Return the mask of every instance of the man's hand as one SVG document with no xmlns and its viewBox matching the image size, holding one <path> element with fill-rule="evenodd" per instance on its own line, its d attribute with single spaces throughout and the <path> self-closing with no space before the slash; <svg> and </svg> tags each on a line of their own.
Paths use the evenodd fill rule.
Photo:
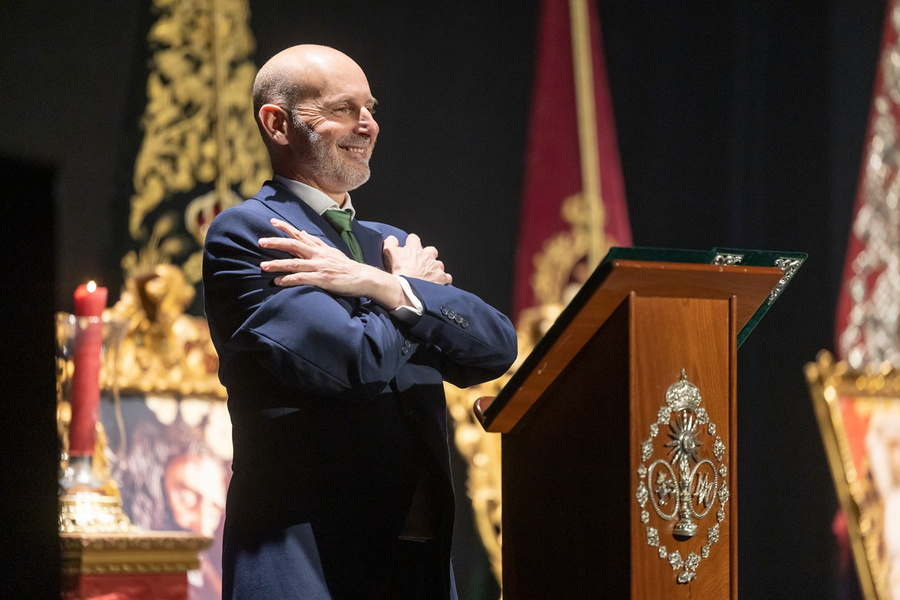
<svg viewBox="0 0 900 600">
<path fill-rule="evenodd" d="M 383 258 L 386 269 L 394 275 L 401 275 L 424 280 L 440 284 L 448 284 L 452 282 L 452 277 L 444 271 L 444 266 L 442 262 L 437 260 L 438 252 L 434 246 L 422 247 L 420 238 L 415 234 L 408 234 L 405 246 L 401 247 L 398 240 L 395 236 L 388 236 L 383 242 Z"/>
<path fill-rule="evenodd" d="M 271 260 L 260 263 L 261 270 L 268 273 L 287 273 L 274 278 L 274 284 L 283 287 L 311 285 L 336 294 L 358 297 L 367 296 L 389 309 L 408 304 L 407 299 L 399 283 L 393 276 L 371 266 L 354 261 L 337 249 L 283 221 L 272 219 L 270 224 L 290 237 L 278 237 L 260 238 L 259 245 L 263 248 L 282 251 L 291 254 L 293 258 Z"/>
</svg>

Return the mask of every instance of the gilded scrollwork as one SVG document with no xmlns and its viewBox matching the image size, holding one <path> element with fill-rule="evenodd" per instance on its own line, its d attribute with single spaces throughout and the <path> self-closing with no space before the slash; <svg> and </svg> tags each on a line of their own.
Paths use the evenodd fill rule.
<svg viewBox="0 0 900 600">
<path fill-rule="evenodd" d="M 141 124 L 145 135 L 135 163 L 133 178 L 134 187 L 128 226 L 131 237 L 143 246 L 125 256 L 121 262 L 126 275 L 134 275 L 156 265 L 172 262 L 187 253 L 184 270 L 191 284 L 200 280 L 199 248 L 211 215 L 252 194 L 269 173 L 269 161 L 253 120 L 250 92 L 256 69 L 251 59 L 256 44 L 249 26 L 249 6 L 247 0 L 153 0 L 156 18 L 147 38 L 152 53 L 147 84 L 147 102 Z M 178 207 L 166 208 L 175 195 L 198 193 L 185 212 Z M 212 185 L 213 198 L 204 190 Z"/>
<path fill-rule="evenodd" d="M 486 432 L 476 418 L 472 408 L 476 400 L 482 397 L 494 397 L 516 371 L 535 345 L 558 317 L 563 307 L 556 304 L 550 304 L 523 311 L 517 328 L 518 348 L 518 357 L 508 372 L 494 381 L 464 389 L 445 383 L 445 390 L 449 413 L 454 423 L 456 447 L 468 464 L 467 492 L 472 501 L 474 521 L 487 553 L 493 571 L 498 581 L 502 581 L 502 532 L 501 528 L 502 506 L 502 495 L 501 440 L 498 434 Z"/>
<path fill-rule="evenodd" d="M 117 533 L 106 532 L 98 533 L 81 533 L 63 532 L 60 536 L 62 555 L 62 570 L 64 574 L 97 574 L 185 572 L 199 567 L 198 553 L 209 547 L 212 542 L 210 538 L 183 532 L 155 532 L 124 531 Z"/>
<path fill-rule="evenodd" d="M 531 282 L 535 298 L 541 305 L 567 304 L 590 274 L 590 270 L 597 265 L 589 265 L 588 260 L 593 240 L 599 237 L 602 257 L 615 242 L 600 232 L 598 224 L 591 224 L 589 208 L 583 194 L 579 193 L 566 198 L 561 207 L 561 216 L 569 227 L 548 238 L 544 243 L 541 251 L 533 257 L 534 270 Z"/>
<path fill-rule="evenodd" d="M 115 376 L 118 389 L 138 391 L 144 393 L 174 393 L 186 396 L 226 399 L 226 392 L 217 377 L 218 360 L 205 318 L 184 314 L 194 297 L 195 291 L 179 268 L 173 265 L 158 265 L 150 271 L 126 280 L 126 288 L 117 304 L 107 311 L 107 317 L 127 323 L 119 349 Z"/>
<path fill-rule="evenodd" d="M 500 439 L 498 435 L 486 433 L 476 420 L 472 408 L 474 402 L 483 395 L 496 395 L 502 386 L 503 380 L 495 381 L 466 389 L 460 389 L 445 382 L 445 390 L 449 413 L 455 425 L 454 439 L 457 450 L 467 462 L 467 493 L 472 503 L 474 523 L 484 546 L 492 569 L 498 581 L 501 580 L 502 564 L 501 537 L 502 498 L 501 494 Z"/>
<path fill-rule="evenodd" d="M 517 329 L 518 345 L 518 358 L 508 372 L 498 379 L 462 390 L 450 384 L 444 384 L 449 413 L 454 423 L 454 440 L 457 449 L 468 464 L 467 492 L 472 502 L 474 522 L 484 545 L 494 574 L 501 582 L 502 568 L 502 533 L 501 440 L 498 434 L 486 432 L 475 416 L 472 407 L 478 398 L 495 396 L 516 371 L 538 341 L 554 322 L 563 307 L 558 305 L 548 305 L 523 312 Z"/>
</svg>

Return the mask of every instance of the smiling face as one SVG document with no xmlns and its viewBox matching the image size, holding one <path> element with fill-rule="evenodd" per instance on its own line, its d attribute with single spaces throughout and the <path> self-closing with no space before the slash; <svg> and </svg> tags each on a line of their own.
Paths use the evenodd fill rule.
<svg viewBox="0 0 900 600">
<path fill-rule="evenodd" d="M 260 121 L 266 134 L 276 173 L 304 182 L 327 193 L 341 202 L 345 193 L 362 185 L 369 177 L 369 162 L 379 130 L 373 116 L 376 101 L 372 95 L 365 75 L 359 66 L 347 56 L 333 49 L 320 46 L 296 46 L 276 55 L 261 71 L 257 79 L 257 87 L 271 84 L 274 89 L 294 91 L 282 94 L 279 102 L 270 99 L 259 110 Z M 281 118 L 272 111 L 281 111 Z"/>
<path fill-rule="evenodd" d="M 347 104 L 329 111 L 317 111 L 318 130 L 304 118 L 304 110 L 296 109 L 292 116 L 292 125 L 296 135 L 301 137 L 300 143 L 305 147 L 297 156 L 298 167 L 304 179 L 326 192 L 342 193 L 358 188 L 370 178 L 369 160 L 374 148 L 378 127 L 371 115 L 371 110 L 364 107 L 356 113 L 368 112 L 367 117 L 358 118 L 351 116 L 354 110 Z M 369 136 L 359 133 L 353 119 L 359 122 L 368 119 Z M 330 113 L 330 117 L 321 118 L 322 112 Z M 353 128 L 346 133 L 348 121 Z"/>
</svg>

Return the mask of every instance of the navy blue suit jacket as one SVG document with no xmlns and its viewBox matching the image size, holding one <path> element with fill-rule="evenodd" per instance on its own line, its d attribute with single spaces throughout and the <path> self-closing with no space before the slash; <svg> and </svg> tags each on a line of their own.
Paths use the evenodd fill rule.
<svg viewBox="0 0 900 600">
<path fill-rule="evenodd" d="M 228 494 L 224 554 L 225 588 L 237 598 L 376 598 L 383 593 L 382 578 L 392 567 L 393 553 L 419 478 L 428 471 L 440 519 L 438 541 L 449 598 L 449 557 L 453 512 L 443 379 L 464 387 L 500 376 L 516 357 L 515 331 L 507 318 L 474 295 L 454 287 L 410 278 L 409 283 L 425 309 L 415 324 L 405 325 L 369 299 L 334 295 L 314 286 L 279 287 L 258 267 L 262 260 L 286 257 L 284 253 L 258 248 L 258 238 L 281 235 L 269 222 L 276 217 L 350 254 L 345 244 L 324 220 L 283 186 L 269 181 L 254 198 L 223 212 L 213 221 L 206 238 L 203 269 L 206 310 L 213 340 L 220 356 L 220 378 L 227 389 L 234 441 L 233 475 Z M 405 232 L 383 224 L 354 221 L 353 227 L 366 263 L 383 269 L 382 240 L 392 234 L 405 244 Z"/>
</svg>

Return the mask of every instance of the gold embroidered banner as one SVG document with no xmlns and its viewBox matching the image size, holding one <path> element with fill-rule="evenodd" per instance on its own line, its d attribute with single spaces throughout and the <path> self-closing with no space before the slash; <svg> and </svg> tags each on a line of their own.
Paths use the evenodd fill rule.
<svg viewBox="0 0 900 600">
<path fill-rule="evenodd" d="M 156 17 L 147 37 L 151 55 L 146 89 L 147 99 L 141 124 L 144 135 L 135 163 L 128 229 L 131 237 L 140 247 L 128 253 L 121 262 L 126 278 L 149 272 L 156 264 L 180 264 L 190 284 L 201 279 L 201 249 L 207 226 L 217 213 L 253 194 L 269 174 L 269 162 L 252 115 L 251 90 L 257 68 L 251 59 L 256 45 L 249 24 L 248 0 L 154 0 L 152 7 Z"/>
</svg>

